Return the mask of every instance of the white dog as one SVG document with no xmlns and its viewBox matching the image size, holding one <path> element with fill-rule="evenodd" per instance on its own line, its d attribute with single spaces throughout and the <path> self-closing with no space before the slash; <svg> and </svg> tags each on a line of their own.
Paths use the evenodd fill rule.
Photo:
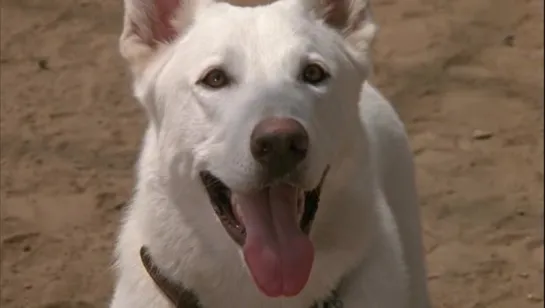
<svg viewBox="0 0 545 308">
<path fill-rule="evenodd" d="M 412 158 L 404 127 L 390 105 L 367 81 L 370 70 L 370 46 L 376 31 L 367 0 L 282 0 L 249 7 L 247 3 L 221 3 L 206 0 L 125 0 L 125 21 L 120 50 L 133 71 L 135 95 L 147 111 L 149 122 L 138 167 L 138 181 L 134 197 L 127 211 L 117 247 L 117 283 L 111 308 L 222 307 L 303 308 L 314 307 L 375 308 L 429 308 L 429 304 Z"/>
</svg>

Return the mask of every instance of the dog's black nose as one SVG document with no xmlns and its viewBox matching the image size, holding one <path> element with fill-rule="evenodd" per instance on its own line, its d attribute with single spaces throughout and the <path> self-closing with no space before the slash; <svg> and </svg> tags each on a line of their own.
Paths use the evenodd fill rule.
<svg viewBox="0 0 545 308">
<path fill-rule="evenodd" d="M 282 175 L 294 169 L 300 162 L 304 160 L 307 154 L 309 145 L 309 137 L 304 127 L 296 120 L 289 118 L 269 118 L 262 121 L 256 125 L 251 135 L 250 147 L 253 158 L 257 161 L 270 173 L 277 175 Z"/>
</svg>

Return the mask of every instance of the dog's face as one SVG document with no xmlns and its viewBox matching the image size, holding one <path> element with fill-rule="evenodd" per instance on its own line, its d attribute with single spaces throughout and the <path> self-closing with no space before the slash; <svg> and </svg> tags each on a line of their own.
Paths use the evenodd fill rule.
<svg viewBox="0 0 545 308">
<path fill-rule="evenodd" d="M 150 47 L 153 53 L 136 75 L 136 92 L 147 110 L 158 137 L 157 145 L 162 166 L 169 171 L 166 177 L 181 178 L 190 176 L 200 181 L 217 215 L 204 218 L 214 222 L 219 217 L 224 229 L 243 250 L 245 260 L 257 285 L 268 296 L 297 295 L 305 285 L 312 265 L 313 249 L 307 235 L 317 208 L 321 186 L 330 168 L 335 168 L 343 159 L 342 150 L 350 146 L 352 134 L 359 125 L 357 105 L 362 84 L 368 74 L 369 66 L 367 52 L 374 29 L 365 3 L 357 13 L 349 10 L 355 6 L 347 2 L 333 2 L 322 8 L 293 0 L 285 0 L 264 6 L 245 8 L 222 3 L 208 3 L 187 8 L 178 18 L 185 19 L 174 31 L 174 40 L 160 48 Z M 169 0 L 157 1 L 157 7 Z"/>
</svg>

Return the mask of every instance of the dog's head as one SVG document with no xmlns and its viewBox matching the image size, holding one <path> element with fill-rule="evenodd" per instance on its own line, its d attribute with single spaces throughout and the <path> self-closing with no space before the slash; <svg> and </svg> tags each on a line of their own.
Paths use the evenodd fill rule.
<svg viewBox="0 0 545 308">
<path fill-rule="evenodd" d="M 125 0 L 125 25 L 121 40 L 121 52 L 132 68 L 136 95 L 147 111 L 157 137 L 158 156 L 166 170 L 170 170 L 173 177 L 191 174 L 200 181 L 225 229 L 235 242 L 243 247 L 245 260 L 257 284 L 269 296 L 296 295 L 305 286 L 312 265 L 313 249 L 307 235 L 318 205 L 321 184 L 329 171 L 343 160 L 343 151 L 350 147 L 359 124 L 358 103 L 361 87 L 370 70 L 369 50 L 376 28 L 372 20 L 367 0 L 285 0 L 252 6 L 257 0 L 232 0 L 230 4 L 204 0 Z"/>
</svg>

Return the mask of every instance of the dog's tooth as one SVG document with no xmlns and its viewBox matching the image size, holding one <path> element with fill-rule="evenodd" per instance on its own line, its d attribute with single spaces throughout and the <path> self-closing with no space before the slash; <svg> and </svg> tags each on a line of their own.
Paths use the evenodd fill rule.
<svg viewBox="0 0 545 308">
<path fill-rule="evenodd" d="M 242 213 L 240 207 L 241 206 L 237 203 L 233 203 L 232 205 L 233 213 L 234 214 L 236 219 L 237 219 L 239 223 L 242 223 Z"/>
</svg>

